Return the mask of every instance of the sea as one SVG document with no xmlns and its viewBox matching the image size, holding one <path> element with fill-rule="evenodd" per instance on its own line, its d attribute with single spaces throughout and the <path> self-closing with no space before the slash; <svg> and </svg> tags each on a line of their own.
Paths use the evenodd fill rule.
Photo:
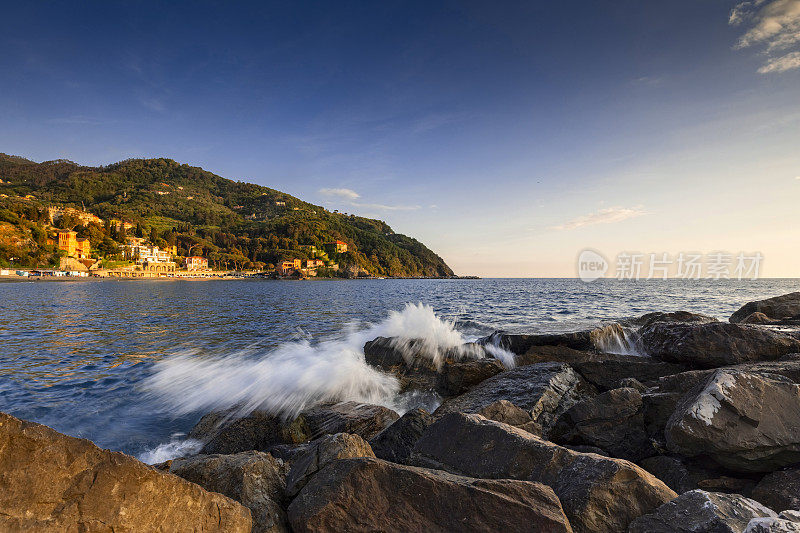
<svg viewBox="0 0 800 533">
<path fill-rule="evenodd" d="M 333 280 L 283 281 L 241 279 L 237 280 L 132 280 L 28 281 L 0 282 L 0 411 L 43 424 L 70 435 L 89 439 L 102 447 L 130 454 L 152 464 L 196 449 L 199 444 L 186 436 L 202 415 L 214 409 L 266 409 L 288 417 L 319 401 L 353 400 L 384 404 L 401 411 L 417 405 L 435 409 L 436 397 L 400 395 L 396 380 L 364 363 L 363 343 L 379 336 L 418 337 L 445 349 L 495 332 L 536 333 L 577 331 L 655 311 L 687 310 L 726 319 L 746 302 L 800 290 L 799 279 L 717 280 L 628 280 L 602 279 L 589 283 L 574 279 Z"/>
</svg>

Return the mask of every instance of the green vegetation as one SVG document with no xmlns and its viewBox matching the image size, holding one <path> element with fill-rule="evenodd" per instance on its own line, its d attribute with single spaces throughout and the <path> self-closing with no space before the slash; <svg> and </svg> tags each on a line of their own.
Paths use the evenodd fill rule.
<svg viewBox="0 0 800 533">
<path fill-rule="evenodd" d="M 128 160 L 103 167 L 84 167 L 65 160 L 37 163 L 21 158 L 0 153 L 0 263 L 27 266 L 51 265 L 58 261 L 58 251 L 47 243 L 48 207 L 70 207 L 97 215 L 104 220 L 105 224 L 85 223 L 68 214 L 55 222 L 59 227 L 75 229 L 81 237 L 90 237 L 93 255 L 111 261 L 120 260 L 119 247 L 131 235 L 143 237 L 162 247 L 176 245 L 179 255 L 204 255 L 217 268 L 264 269 L 290 258 L 312 259 L 317 257 L 340 266 L 339 275 L 365 275 L 423 277 L 446 277 L 454 274 L 443 260 L 417 240 L 394 232 L 382 221 L 331 212 L 271 188 L 226 179 L 197 167 L 182 165 L 168 159 Z M 340 239 L 348 244 L 348 252 L 329 256 L 324 253 L 324 243 Z M 134 226 L 126 230 L 110 221 L 126 221 Z"/>
</svg>

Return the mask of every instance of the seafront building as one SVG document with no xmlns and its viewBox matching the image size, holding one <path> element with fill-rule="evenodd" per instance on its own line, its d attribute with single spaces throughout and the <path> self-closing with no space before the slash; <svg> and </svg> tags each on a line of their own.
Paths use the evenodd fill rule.
<svg viewBox="0 0 800 533">
<path fill-rule="evenodd" d="M 208 259 L 200 256 L 188 256 L 185 261 L 187 270 L 189 271 L 208 270 Z"/>
<path fill-rule="evenodd" d="M 57 232 L 57 241 L 52 242 L 57 245 L 59 249 L 65 251 L 68 257 L 79 259 L 88 259 L 90 254 L 90 240 L 87 238 L 77 238 L 77 232 L 70 230 L 62 230 Z"/>
</svg>

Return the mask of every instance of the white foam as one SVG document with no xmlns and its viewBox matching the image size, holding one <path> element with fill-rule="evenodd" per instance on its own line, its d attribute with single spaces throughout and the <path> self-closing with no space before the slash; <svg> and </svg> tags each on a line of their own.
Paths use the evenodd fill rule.
<svg viewBox="0 0 800 533">
<path fill-rule="evenodd" d="M 379 336 L 394 337 L 402 340 L 419 339 L 414 351 L 440 365 L 446 352 L 463 345 L 466 339 L 454 327 L 452 322 L 437 317 L 430 306 L 407 304 L 402 311 L 391 311 L 385 320 L 361 329 L 351 328 L 342 339 L 324 341 L 314 344 L 307 340 L 285 343 L 270 351 L 246 350 L 220 357 L 207 357 L 197 353 L 184 353 L 163 359 L 155 365 L 155 373 L 144 382 L 144 386 L 153 399 L 177 414 L 236 408 L 235 416 L 241 416 L 259 408 L 288 418 L 317 403 L 328 401 L 354 401 L 383 405 L 402 412 L 409 408 L 408 398 L 399 398 L 399 384 L 396 378 L 367 364 L 363 352 L 364 343 Z M 505 360 L 513 364 L 513 354 L 500 354 Z M 474 353 L 461 353 L 465 357 L 476 357 Z"/>
<path fill-rule="evenodd" d="M 143 462 L 149 464 L 156 464 L 180 457 L 191 455 L 198 453 L 202 447 L 203 443 L 199 440 L 191 439 L 182 440 L 178 439 L 174 439 L 169 442 L 158 445 L 156 448 L 144 452 L 139 455 L 138 459 Z"/>
</svg>

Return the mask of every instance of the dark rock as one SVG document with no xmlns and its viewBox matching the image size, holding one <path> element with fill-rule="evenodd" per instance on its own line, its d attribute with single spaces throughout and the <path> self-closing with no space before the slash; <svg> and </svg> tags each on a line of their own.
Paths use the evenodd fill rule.
<svg viewBox="0 0 800 533">
<path fill-rule="evenodd" d="M 561 444 L 580 444 L 600 447 L 614 457 L 635 461 L 657 454 L 645 431 L 642 397 L 639 391 L 632 388 L 621 388 L 609 391 L 578 403 L 561 415 L 549 434 L 552 441 Z"/>
<path fill-rule="evenodd" d="M 699 480 L 697 484 L 699 489 L 714 492 L 735 493 L 740 495 L 744 495 L 749 497 L 756 484 L 753 480 L 744 478 L 732 477 L 723 475 L 718 477 L 712 477 L 705 479 Z"/>
<path fill-rule="evenodd" d="M 313 477 L 290 505 L 287 512 L 294 532 L 345 531 L 481 531 L 526 532 L 532 531 L 572 532 L 559 501 L 551 489 L 544 485 L 522 481 L 473 479 L 421 468 L 399 465 L 377 459 L 360 458 L 335 461 Z"/>
<path fill-rule="evenodd" d="M 638 462 L 640 466 L 662 481 L 673 490 L 679 494 L 693 490 L 698 488 L 698 481 L 709 476 L 706 471 L 702 469 L 692 468 L 691 470 L 686 466 L 686 460 L 674 457 L 660 455 L 646 458 Z"/>
<path fill-rule="evenodd" d="M 202 455 L 172 460 L 169 472 L 199 485 L 209 491 L 220 493 L 241 503 L 251 510 L 253 521 L 253 533 L 270 533 L 289 532 L 289 527 L 284 510 L 286 466 L 283 462 L 265 453 L 253 451 L 231 455 Z"/>
<path fill-rule="evenodd" d="M 752 498 L 775 510 L 800 509 L 800 468 L 790 468 L 790 469 L 774 472 L 766 475 L 756 486 L 752 492 Z"/>
<path fill-rule="evenodd" d="M 488 419 L 493 420 L 518 427 L 523 426 L 533 421 L 530 413 L 518 407 L 512 403 L 506 400 L 498 400 L 478 411 L 478 413 Z"/>
<path fill-rule="evenodd" d="M 371 447 L 376 457 L 396 463 L 406 463 L 417 440 L 434 420 L 428 412 L 422 409 L 415 409 L 406 413 L 399 419 L 369 441 Z"/>
<path fill-rule="evenodd" d="M 559 334 L 510 334 L 502 332 L 496 332 L 479 340 L 478 343 L 483 345 L 490 344 L 500 347 L 516 355 L 523 355 L 532 348 L 544 346 L 558 346 L 580 351 L 595 350 L 591 337 L 591 331 L 587 331 Z"/>
<path fill-rule="evenodd" d="M 648 388 L 643 384 L 636 378 L 629 377 L 621 379 L 618 383 L 618 388 L 632 388 L 636 390 L 641 393 L 645 392 Z"/>
<path fill-rule="evenodd" d="M 563 445 L 563 447 L 576 452 L 583 453 L 590 453 L 595 454 L 606 457 L 609 457 L 609 453 L 595 446 L 585 445 Z"/>
<path fill-rule="evenodd" d="M 613 357 L 607 356 L 581 361 L 577 361 L 571 364 L 576 371 L 588 381 L 603 391 L 618 388 L 619 381 L 626 378 L 633 378 L 643 383 L 649 383 L 655 381 L 664 376 L 676 374 L 687 370 L 687 366 L 669 363 L 648 357 L 629 355 L 618 355 Z"/>
<path fill-rule="evenodd" d="M 398 419 L 399 415 L 390 409 L 382 406 L 349 401 L 332 404 L 322 404 L 303 411 L 291 424 L 291 433 L 302 436 L 304 440 L 312 440 L 327 434 L 346 433 L 356 434 L 368 441 Z"/>
<path fill-rule="evenodd" d="M 665 432 L 668 445 L 675 452 L 689 456 L 707 455 L 726 468 L 743 472 L 766 472 L 800 461 L 800 386 L 781 376 L 770 374 L 758 374 L 732 369 L 719 369 L 709 379 L 685 395 L 667 424 Z"/>
<path fill-rule="evenodd" d="M 756 312 L 749 315 L 743 319 L 737 322 L 743 324 L 747 324 L 766 325 L 775 323 L 780 322 L 779 320 L 771 319 L 763 313 L 759 312 Z"/>
<path fill-rule="evenodd" d="M 739 322 L 752 314 L 757 312 L 763 314 L 770 319 L 779 319 L 790 318 L 800 314 L 800 292 L 796 292 L 758 301 L 749 302 L 732 314 L 729 320 L 733 323 Z"/>
<path fill-rule="evenodd" d="M 289 444 L 279 444 L 268 447 L 265 451 L 274 457 L 287 463 L 291 463 L 304 454 L 312 443 L 307 442 L 305 443 L 291 445 Z"/>
<path fill-rule="evenodd" d="M 496 359 L 479 359 L 470 361 L 448 361 L 443 364 L 438 376 L 436 384 L 436 392 L 445 397 L 458 395 L 468 391 L 476 385 L 505 370 L 503 364 Z"/>
<path fill-rule="evenodd" d="M 759 327 L 725 323 L 690 324 L 680 323 L 656 323 L 640 330 L 642 347 L 647 354 L 668 361 L 684 363 L 697 368 L 712 368 L 743 363 L 774 360 L 788 354 L 800 351 L 800 341 L 788 335 Z"/>
<path fill-rule="evenodd" d="M 716 318 L 705 315 L 684 311 L 677 311 L 675 312 L 654 312 L 643 315 L 639 318 L 628 321 L 626 323 L 633 326 L 644 327 L 657 323 L 706 323 L 717 322 Z"/>
<path fill-rule="evenodd" d="M 250 512 L 247 508 L 223 495 L 210 492 L 181 478 L 155 469 L 125 454 L 100 449 L 89 441 L 63 435 L 45 426 L 21 420 L 0 412 L 0 531 L 60 532 L 65 531 L 225 531 L 249 533 L 252 527 Z"/>
<path fill-rule="evenodd" d="M 665 443 L 664 431 L 669 420 L 676 408 L 682 396 L 682 393 L 672 392 L 647 392 L 642 395 L 643 411 L 643 415 L 646 433 L 650 439 L 660 442 Z"/>
<path fill-rule="evenodd" d="M 676 497 L 675 493 L 655 477 L 630 462 L 589 453 L 579 453 L 546 441 L 522 430 L 472 414 L 452 413 L 442 418 L 428 428 L 416 445 L 412 457 L 418 464 L 480 478 L 529 480 L 549 485 L 559 497 L 575 531 L 624 531 L 631 520 L 654 509 Z"/>
<path fill-rule="evenodd" d="M 793 516 L 790 518 L 784 518 L 785 513 L 781 513 L 777 518 L 771 517 L 759 518 L 755 518 L 750 521 L 743 533 L 795 533 L 800 532 L 800 522 Z"/>
<path fill-rule="evenodd" d="M 515 356 L 515 362 L 516 366 L 524 366 L 537 363 L 552 362 L 563 362 L 570 363 L 578 361 L 582 361 L 601 357 L 602 354 L 592 351 L 581 351 L 563 346 L 546 346 L 531 346 L 524 354 Z"/>
<path fill-rule="evenodd" d="M 654 512 L 635 519 L 628 528 L 628 533 L 742 533 L 752 518 L 778 516 L 775 512 L 754 501 L 739 495 L 707 492 L 700 490 L 694 490 L 684 494 L 660 507 Z"/>
<path fill-rule="evenodd" d="M 252 450 L 264 451 L 273 450 L 280 455 L 289 449 L 277 449 L 278 445 L 294 445 L 310 441 L 327 434 L 344 433 L 355 433 L 368 440 L 381 431 L 399 417 L 395 412 L 385 407 L 355 402 L 341 402 L 316 405 L 306 410 L 291 422 L 266 412 L 256 411 L 240 418 L 234 418 L 228 413 L 210 413 L 203 417 L 191 431 L 188 437 L 206 442 L 201 451 L 202 454 L 231 454 Z"/>
<path fill-rule="evenodd" d="M 446 400 L 433 414 L 437 417 L 454 412 L 475 413 L 499 400 L 507 400 L 522 409 L 529 411 L 533 420 L 546 432 L 558 416 L 579 401 L 594 394 L 594 389 L 568 365 L 557 363 L 539 363 L 509 370 L 486 380 L 470 391 L 460 396 Z"/>
<path fill-rule="evenodd" d="M 317 472 L 329 464 L 337 460 L 362 457 L 375 457 L 370 445 L 358 435 L 340 433 L 333 435 L 327 435 L 311 443 L 304 455 L 300 457 L 293 463 L 286 480 L 286 494 L 291 498 L 297 494 Z"/>
</svg>

